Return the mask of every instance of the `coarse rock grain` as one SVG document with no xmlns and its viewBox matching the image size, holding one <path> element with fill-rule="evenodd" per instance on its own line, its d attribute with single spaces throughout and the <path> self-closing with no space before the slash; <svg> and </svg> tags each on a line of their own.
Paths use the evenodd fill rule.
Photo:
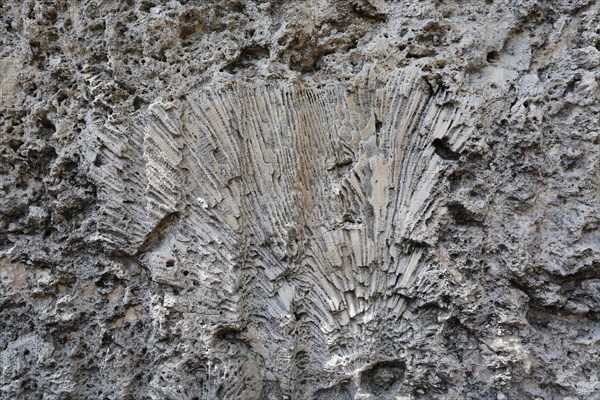
<svg viewBox="0 0 600 400">
<path fill-rule="evenodd" d="M 600 398 L 600 4 L 593 0 L 399 0 L 313 0 L 309 1 L 161 0 L 4 0 L 0 10 L 0 399 L 361 399 L 538 399 L 588 400 Z"/>
</svg>

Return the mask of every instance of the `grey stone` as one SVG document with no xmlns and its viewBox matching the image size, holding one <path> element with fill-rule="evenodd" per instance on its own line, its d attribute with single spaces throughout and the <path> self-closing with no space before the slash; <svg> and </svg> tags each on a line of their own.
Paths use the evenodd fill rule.
<svg viewBox="0 0 600 400">
<path fill-rule="evenodd" d="M 0 399 L 600 399 L 600 251 L 599 2 L 586 0 L 543 2 L 529 0 L 448 2 L 407 0 L 217 1 L 1 1 L 0 5 Z"/>
</svg>

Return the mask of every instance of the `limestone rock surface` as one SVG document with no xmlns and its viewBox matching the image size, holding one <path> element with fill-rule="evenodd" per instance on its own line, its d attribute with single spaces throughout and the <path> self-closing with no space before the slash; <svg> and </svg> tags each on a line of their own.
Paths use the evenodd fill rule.
<svg viewBox="0 0 600 400">
<path fill-rule="evenodd" d="M 559 399 L 600 399 L 600 2 L 592 0 L 448 0 L 314 0 L 296 1 L 4 0 L 0 10 L 0 399 L 363 399 Z"/>
</svg>

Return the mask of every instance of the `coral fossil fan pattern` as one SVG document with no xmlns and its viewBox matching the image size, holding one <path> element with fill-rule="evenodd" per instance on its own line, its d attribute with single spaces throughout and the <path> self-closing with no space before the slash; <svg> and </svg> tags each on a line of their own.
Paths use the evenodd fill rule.
<svg viewBox="0 0 600 400">
<path fill-rule="evenodd" d="M 386 74 L 373 69 L 353 85 L 316 88 L 290 84 L 256 85 L 241 83 L 190 94 L 177 106 L 161 103 L 152 104 L 144 141 L 147 181 L 146 208 L 149 219 L 165 226 L 159 240 L 142 256 L 155 281 L 183 288 L 194 285 L 188 297 L 196 316 L 196 327 L 207 344 L 205 351 L 221 358 L 220 376 L 207 377 L 224 397 L 260 392 L 261 376 L 277 381 L 285 393 L 313 382 L 334 382 L 378 363 L 400 362 L 403 342 L 417 340 L 420 329 L 406 305 L 413 286 L 427 270 L 427 236 L 422 228 L 436 206 L 435 189 L 447 160 L 464 141 L 471 129 L 464 121 L 475 100 L 471 97 L 449 99 L 449 94 L 431 87 L 416 70 L 406 69 Z M 227 378 L 226 363 L 234 372 L 248 377 L 219 386 L 217 380 Z M 222 353 L 214 338 L 230 341 L 231 351 Z M 264 375 L 247 367 L 252 364 L 267 371 Z M 292 372 L 301 370 L 302 379 L 297 380 Z M 390 364 L 393 372 L 402 364 Z"/>
</svg>

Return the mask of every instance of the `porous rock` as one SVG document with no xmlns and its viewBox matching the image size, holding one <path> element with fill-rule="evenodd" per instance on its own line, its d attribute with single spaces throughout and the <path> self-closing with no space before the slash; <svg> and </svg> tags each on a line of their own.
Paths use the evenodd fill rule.
<svg viewBox="0 0 600 400">
<path fill-rule="evenodd" d="M 600 3 L 592 0 L 508 0 L 465 1 L 314 0 L 296 1 L 7 0 L 0 3 L 0 399 L 600 399 L 600 190 L 599 141 Z"/>
</svg>

